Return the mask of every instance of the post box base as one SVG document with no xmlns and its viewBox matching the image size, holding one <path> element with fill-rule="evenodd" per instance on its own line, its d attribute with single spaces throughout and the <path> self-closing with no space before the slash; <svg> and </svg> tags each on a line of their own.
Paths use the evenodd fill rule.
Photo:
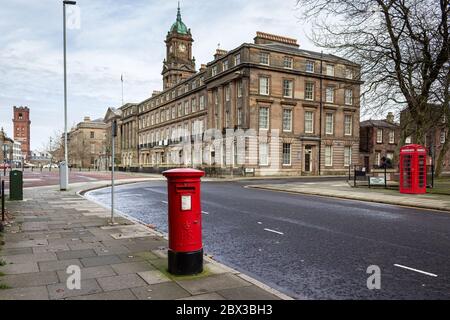
<svg viewBox="0 0 450 320">
<path fill-rule="evenodd" d="M 198 274 L 203 272 L 203 249 L 193 252 L 176 252 L 169 249 L 168 252 L 168 269 L 169 273 L 176 275 L 193 275 Z"/>
</svg>

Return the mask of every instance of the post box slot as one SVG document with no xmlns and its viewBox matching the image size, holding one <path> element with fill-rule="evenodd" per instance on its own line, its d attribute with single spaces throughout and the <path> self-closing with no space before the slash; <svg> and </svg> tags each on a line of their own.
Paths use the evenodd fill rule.
<svg viewBox="0 0 450 320">
<path fill-rule="evenodd" d="M 195 187 L 178 187 L 176 188 L 177 192 L 193 192 L 195 191 Z"/>
</svg>

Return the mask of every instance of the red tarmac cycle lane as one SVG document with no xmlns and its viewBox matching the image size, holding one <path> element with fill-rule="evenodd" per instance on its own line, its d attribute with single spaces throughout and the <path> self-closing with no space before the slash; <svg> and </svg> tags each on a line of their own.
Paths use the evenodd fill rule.
<svg viewBox="0 0 450 320">
<path fill-rule="evenodd" d="M 52 169 L 52 171 L 48 171 L 48 169 L 43 169 L 42 172 L 38 168 L 33 171 L 26 169 L 23 178 L 24 188 L 55 185 L 59 185 L 59 171 L 56 169 Z M 81 171 L 81 172 L 74 169 L 69 174 L 69 183 L 86 182 L 108 180 L 112 177 L 110 172 Z M 142 174 L 136 174 L 130 175 L 129 173 L 117 172 L 115 174 L 115 179 L 118 180 L 134 178 L 144 178 L 148 176 Z M 0 173 L 0 178 L 5 180 L 5 189 L 9 189 L 9 171 L 6 172 L 6 180 L 2 170 Z"/>
</svg>

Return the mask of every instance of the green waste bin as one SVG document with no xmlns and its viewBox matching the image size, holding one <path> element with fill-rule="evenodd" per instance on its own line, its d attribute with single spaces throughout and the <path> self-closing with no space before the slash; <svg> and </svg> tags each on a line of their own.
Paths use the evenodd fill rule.
<svg viewBox="0 0 450 320">
<path fill-rule="evenodd" d="M 10 188 L 9 186 L 10 192 L 10 200 L 23 200 L 23 175 L 22 171 L 16 170 L 14 170 L 10 172 Z"/>
</svg>

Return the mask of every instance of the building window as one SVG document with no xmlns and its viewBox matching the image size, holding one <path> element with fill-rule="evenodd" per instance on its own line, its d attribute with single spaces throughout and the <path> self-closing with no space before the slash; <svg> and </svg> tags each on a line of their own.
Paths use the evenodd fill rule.
<svg viewBox="0 0 450 320">
<path fill-rule="evenodd" d="M 205 106 L 205 98 L 204 96 L 200 96 L 200 100 L 199 105 L 200 110 L 204 110 Z"/>
<path fill-rule="evenodd" d="M 225 122 L 225 127 L 228 128 L 230 127 L 230 111 L 228 110 L 226 110 L 225 114 L 225 118 L 226 124 Z"/>
<path fill-rule="evenodd" d="M 227 102 L 230 101 L 230 94 L 231 96 L 230 91 L 230 85 L 227 85 L 225 88 L 225 97 Z"/>
<path fill-rule="evenodd" d="M 283 143 L 283 165 L 291 165 L 291 144 L 289 143 Z"/>
<path fill-rule="evenodd" d="M 184 104 L 184 114 L 187 115 L 190 113 L 189 106 L 189 101 L 185 101 Z"/>
<path fill-rule="evenodd" d="M 223 63 L 223 71 L 227 71 L 229 67 L 228 59 L 227 61 L 226 59 Z"/>
<path fill-rule="evenodd" d="M 440 135 L 440 143 L 443 144 L 445 143 L 446 139 L 446 134 L 445 130 L 441 130 Z"/>
<path fill-rule="evenodd" d="M 90 138 L 93 139 L 95 138 L 95 132 L 91 131 L 90 134 Z"/>
<path fill-rule="evenodd" d="M 181 117 L 182 115 L 182 105 L 180 102 L 178 105 L 178 117 Z"/>
<path fill-rule="evenodd" d="M 390 130 L 389 133 L 389 142 L 390 144 L 394 144 L 395 142 L 395 132 L 394 130 Z"/>
<path fill-rule="evenodd" d="M 331 113 L 327 113 L 326 116 L 326 123 L 325 128 L 326 126 L 325 133 L 328 134 L 332 135 L 334 132 L 334 115 Z"/>
<path fill-rule="evenodd" d="M 312 61 L 306 61 L 306 72 L 310 72 L 313 73 L 314 71 L 314 62 Z"/>
<path fill-rule="evenodd" d="M 240 108 L 238 108 L 237 113 L 237 125 L 240 126 L 242 125 L 242 109 Z"/>
<path fill-rule="evenodd" d="M 96 151 L 95 144 L 91 144 L 91 152 L 93 155 Z"/>
<path fill-rule="evenodd" d="M 260 143 L 259 148 L 259 164 L 262 165 L 268 165 L 268 144 L 266 143 Z"/>
<path fill-rule="evenodd" d="M 326 90 L 326 102 L 329 103 L 334 103 L 334 87 L 327 87 Z"/>
<path fill-rule="evenodd" d="M 334 70 L 334 65 L 331 65 L 327 64 L 326 69 L 326 75 L 329 76 L 334 76 L 335 68 Z"/>
<path fill-rule="evenodd" d="M 376 142 L 380 144 L 383 143 L 383 130 L 381 129 L 377 129 L 377 133 Z"/>
<path fill-rule="evenodd" d="M 269 108 L 267 107 L 260 107 L 259 110 L 259 128 L 262 129 L 269 129 Z"/>
<path fill-rule="evenodd" d="M 376 166 L 380 166 L 381 162 L 381 154 L 380 152 L 376 152 L 375 155 L 375 164 Z"/>
<path fill-rule="evenodd" d="M 212 77 L 216 76 L 218 72 L 217 67 L 217 65 L 216 65 L 212 67 Z"/>
<path fill-rule="evenodd" d="M 261 52 L 260 55 L 260 64 L 267 65 L 271 64 L 270 63 L 270 57 L 269 53 L 263 52 Z"/>
<path fill-rule="evenodd" d="M 352 105 L 353 103 L 353 90 L 351 89 L 346 89 L 345 92 L 345 104 L 348 105 Z"/>
<path fill-rule="evenodd" d="M 236 54 L 234 58 L 235 58 L 235 66 L 240 64 L 241 62 L 241 56 L 240 54 Z"/>
<path fill-rule="evenodd" d="M 242 80 L 239 80 L 237 83 L 237 95 L 238 97 L 242 97 L 243 91 L 243 84 Z"/>
<path fill-rule="evenodd" d="M 345 78 L 349 79 L 353 79 L 353 77 L 352 70 L 348 68 L 346 68 L 345 71 Z"/>
<path fill-rule="evenodd" d="M 313 116 L 313 112 L 309 111 L 306 111 L 305 114 L 305 133 L 313 133 L 314 129 L 314 123 Z"/>
<path fill-rule="evenodd" d="M 174 105 L 171 109 L 172 115 L 172 119 L 175 119 L 176 117 L 176 109 Z"/>
<path fill-rule="evenodd" d="M 263 95 L 269 95 L 270 92 L 269 87 L 269 78 L 267 77 L 260 77 L 259 80 L 260 90 L 260 94 Z"/>
<path fill-rule="evenodd" d="M 352 163 L 352 150 L 351 146 L 345 146 L 344 149 L 344 166 L 350 166 Z"/>
<path fill-rule="evenodd" d="M 193 98 L 191 104 L 192 108 L 192 112 L 196 112 L 197 110 L 197 102 L 196 98 Z"/>
<path fill-rule="evenodd" d="M 349 136 L 351 136 L 352 135 L 353 119 L 352 115 L 345 115 L 344 120 L 344 135 Z"/>
<path fill-rule="evenodd" d="M 283 95 L 284 97 L 293 98 L 293 80 L 283 80 Z"/>
<path fill-rule="evenodd" d="M 391 160 L 392 161 L 394 157 L 394 153 L 392 152 L 387 152 L 386 157 L 386 158 Z"/>
<path fill-rule="evenodd" d="M 20 112 L 18 118 L 19 116 L 19 120 L 22 120 L 23 118 L 22 112 L 21 114 Z"/>
<path fill-rule="evenodd" d="M 171 113 L 170 112 L 170 108 L 167 108 L 166 111 L 166 120 L 170 120 L 170 117 Z"/>
<path fill-rule="evenodd" d="M 332 166 L 333 164 L 333 147 L 329 145 L 328 145 L 326 146 L 325 147 L 325 166 Z"/>
<path fill-rule="evenodd" d="M 287 132 L 291 132 L 292 130 L 292 110 L 290 109 L 283 109 L 283 131 Z"/>
<path fill-rule="evenodd" d="M 314 83 L 308 82 L 305 85 L 305 100 L 313 100 L 314 98 Z"/>
<path fill-rule="evenodd" d="M 409 136 L 407 138 L 406 136 L 405 143 L 406 144 L 411 144 L 412 138 L 413 137 Z"/>
<path fill-rule="evenodd" d="M 293 58 L 291 57 L 286 57 L 288 56 L 284 57 L 284 64 L 283 62 L 284 68 L 290 69 L 293 69 Z"/>
</svg>

